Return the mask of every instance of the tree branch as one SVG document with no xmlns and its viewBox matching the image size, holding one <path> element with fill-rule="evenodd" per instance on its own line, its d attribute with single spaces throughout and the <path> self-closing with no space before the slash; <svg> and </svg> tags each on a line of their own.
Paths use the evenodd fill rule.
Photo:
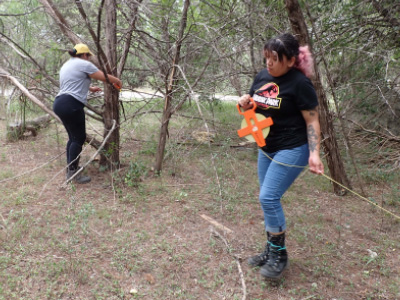
<svg viewBox="0 0 400 300">
<path fill-rule="evenodd" d="M 82 4 L 80 0 L 75 0 L 75 3 L 82 17 L 85 22 L 90 34 L 91 34 L 93 41 L 96 43 L 97 49 L 98 54 L 102 61 L 104 61 L 106 67 L 107 73 L 110 73 L 111 68 L 107 58 L 101 46 L 98 41 L 99 41 L 99 36 L 97 36 L 92 27 L 90 21 L 87 16 L 83 8 Z"/>
<path fill-rule="evenodd" d="M 70 41 L 71 43 L 76 44 L 81 43 L 81 39 L 71 30 L 71 28 L 68 23 L 58 10 L 52 1 L 53 0 L 37 0 L 41 3 L 42 3 L 48 13 L 55 21 L 59 26 L 61 30 L 64 34 Z"/>
<path fill-rule="evenodd" d="M 59 122 L 62 123 L 58 116 L 51 110 L 45 106 L 42 102 L 29 92 L 16 78 L 12 76 L 6 71 L 2 68 L 0 66 L 0 77 L 4 77 L 7 78 L 17 87 L 33 102 L 37 105 L 44 111 L 53 117 Z"/>
<path fill-rule="evenodd" d="M 48 75 L 48 74 L 38 62 L 28 53 L 20 46 L 10 38 L 2 33 L 1 31 L 0 34 L 2 38 L 2 40 L 5 40 L 7 44 L 15 50 L 21 57 L 25 59 L 29 59 L 33 64 L 39 68 L 41 74 L 44 76 L 52 83 L 56 86 L 58 86 L 58 81 Z"/>
<path fill-rule="evenodd" d="M 129 53 L 130 45 L 132 39 L 132 35 L 136 27 L 136 22 L 138 18 L 137 14 L 139 5 L 141 4 L 143 0 L 138 0 L 133 9 L 132 10 L 131 19 L 131 23 L 130 21 L 128 32 L 126 33 L 127 39 L 124 45 L 124 49 L 123 50 L 122 55 L 117 71 L 117 77 L 119 77 L 120 78 L 123 71 Z"/>
<path fill-rule="evenodd" d="M 39 6 L 35 8 L 30 11 L 25 13 L 15 14 L 0 14 L 0 17 L 11 17 L 24 16 L 32 14 L 33 12 L 39 9 L 43 8 L 43 6 Z"/>
</svg>

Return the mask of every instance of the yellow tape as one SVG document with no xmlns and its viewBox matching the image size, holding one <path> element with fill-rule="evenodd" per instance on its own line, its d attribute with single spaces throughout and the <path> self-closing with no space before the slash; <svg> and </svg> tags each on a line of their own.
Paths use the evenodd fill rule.
<svg viewBox="0 0 400 300">
<path fill-rule="evenodd" d="M 333 179 L 325 174 L 320 174 L 323 176 L 333 182 L 337 184 L 343 188 L 371 204 L 396 218 L 396 219 L 400 220 L 400 216 L 397 215 L 386 209 L 374 202 L 352 190 L 338 182 Z M 266 153 L 262 150 L 263 154 L 267 157 L 272 161 L 281 165 L 289 167 L 304 168 L 306 168 L 304 166 L 300 166 L 287 164 L 277 161 L 272 158 Z"/>
</svg>

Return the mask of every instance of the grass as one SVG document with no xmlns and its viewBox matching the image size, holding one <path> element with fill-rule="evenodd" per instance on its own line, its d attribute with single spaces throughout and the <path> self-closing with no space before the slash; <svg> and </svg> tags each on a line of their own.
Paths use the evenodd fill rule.
<svg viewBox="0 0 400 300">
<path fill-rule="evenodd" d="M 64 175 L 51 179 L 63 166 L 63 158 L 20 178 L 0 183 L 0 299 L 242 299 L 243 292 L 236 261 L 240 261 L 247 290 L 247 299 L 395 299 L 400 297 L 398 260 L 400 248 L 398 223 L 351 195 L 340 197 L 332 194 L 330 182 L 305 171 L 285 195 L 283 200 L 289 228 L 287 243 L 291 264 L 289 271 L 282 280 L 274 283 L 262 280 L 258 270 L 246 267 L 245 259 L 265 246 L 262 215 L 258 201 L 258 182 L 256 172 L 256 149 L 252 147 L 230 147 L 242 141 L 235 134 L 241 118 L 232 104 L 219 102 L 214 105 L 212 114 L 204 104 L 203 112 L 213 136 L 210 144 L 196 139 L 205 128 L 203 120 L 189 117 L 199 115 L 196 106 L 185 105 L 179 116 L 172 117 L 162 176 L 154 176 L 151 170 L 158 143 L 159 115 L 154 114 L 143 116 L 124 122 L 121 131 L 121 168 L 112 172 L 100 170 L 95 162 L 87 170 L 94 180 L 88 185 L 71 185 L 66 189 L 59 189 Z M 0 160 L 0 180 L 15 176 L 44 163 L 64 148 L 65 132 L 53 125 L 36 137 L 4 145 Z M 400 212 L 398 176 L 382 176 L 376 169 L 377 181 L 368 181 L 368 193 L 396 213 Z M 229 247 L 210 231 L 211 224 L 200 218 L 203 213 L 232 230 L 232 234 L 223 235 L 229 243 Z M 125 105 L 127 117 L 135 113 L 135 106 Z M 367 249 L 374 251 L 379 255 L 372 259 Z M 371 168 L 365 166 L 363 171 L 373 176 Z M 152 109 L 160 109 L 163 104 L 159 103 Z M 91 157 L 89 148 L 85 157 Z"/>
</svg>

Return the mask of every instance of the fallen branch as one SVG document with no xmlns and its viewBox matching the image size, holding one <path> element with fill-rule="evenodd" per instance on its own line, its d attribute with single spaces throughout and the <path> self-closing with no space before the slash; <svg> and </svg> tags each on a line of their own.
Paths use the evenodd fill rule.
<svg viewBox="0 0 400 300">
<path fill-rule="evenodd" d="M 23 94 L 24 94 L 33 102 L 37 105 L 43 110 L 54 118 L 59 122 L 62 123 L 58 116 L 50 109 L 46 107 L 43 103 L 32 94 L 28 91 L 28 89 L 19 82 L 16 78 L 12 76 L 6 71 L 0 67 L 0 76 L 8 78 L 13 84 L 21 90 Z"/>
<path fill-rule="evenodd" d="M 88 116 L 94 119 L 103 123 L 104 123 L 104 119 L 102 117 L 98 117 L 98 115 L 91 110 L 89 109 L 88 109 L 85 111 Z"/>
<path fill-rule="evenodd" d="M 215 220 L 210 217 L 203 214 L 201 215 L 200 215 L 203 219 L 209 222 L 213 225 L 227 233 L 231 233 L 234 232 L 230 229 L 219 223 Z"/>
<path fill-rule="evenodd" d="M 32 135 L 32 136 L 36 136 L 40 128 L 44 128 L 49 124 L 51 120 L 51 116 L 47 114 L 42 116 L 41 116 L 34 119 L 23 122 L 13 123 L 7 124 L 7 139 L 10 140 L 19 140 L 23 136 L 26 131 L 30 131 Z"/>
</svg>

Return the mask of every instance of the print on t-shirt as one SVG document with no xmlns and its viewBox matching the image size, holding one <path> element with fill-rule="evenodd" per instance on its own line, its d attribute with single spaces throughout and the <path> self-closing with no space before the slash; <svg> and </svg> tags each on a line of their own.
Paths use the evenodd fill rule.
<svg viewBox="0 0 400 300">
<path fill-rule="evenodd" d="M 278 85 L 272 82 L 264 85 L 254 93 L 253 98 L 253 99 L 257 104 L 257 106 L 263 109 L 273 108 L 278 109 L 280 108 L 282 98 L 277 97 L 279 93 L 279 89 Z"/>
</svg>

